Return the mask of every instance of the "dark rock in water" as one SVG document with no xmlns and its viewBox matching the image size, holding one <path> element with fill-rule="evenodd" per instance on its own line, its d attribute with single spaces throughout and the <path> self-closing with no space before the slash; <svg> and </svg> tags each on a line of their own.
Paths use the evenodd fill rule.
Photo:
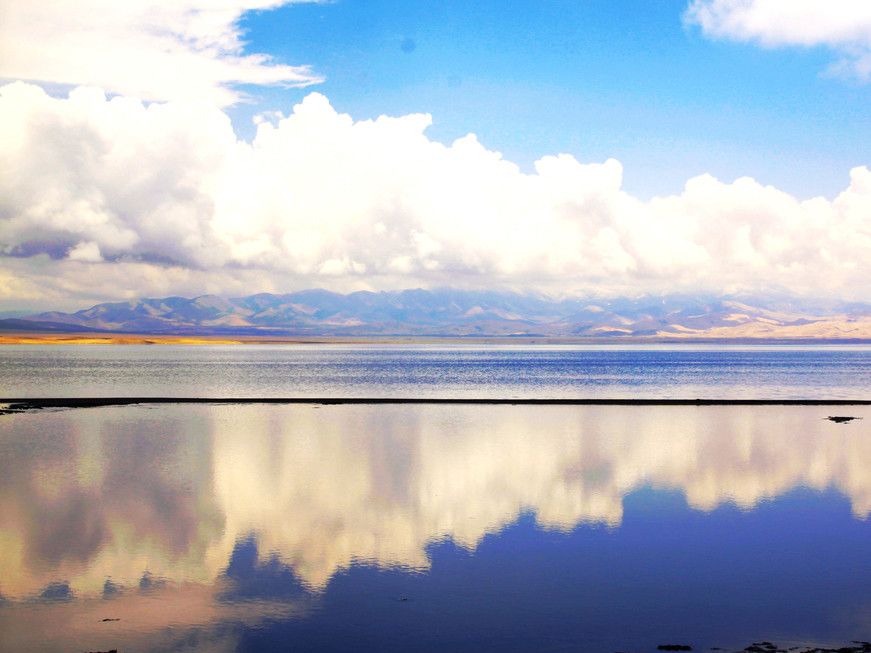
<svg viewBox="0 0 871 653">
<path fill-rule="evenodd" d="M 666 651 L 691 651 L 693 650 L 691 646 L 682 644 L 663 644 L 657 646 L 657 650 Z"/>
<path fill-rule="evenodd" d="M 827 419 L 834 422 L 839 423 L 848 423 L 855 420 L 860 419 L 860 417 L 850 416 L 828 416 Z"/>
<path fill-rule="evenodd" d="M 867 642 L 854 640 L 851 646 L 845 646 L 837 648 L 803 647 L 794 646 L 784 649 L 779 648 L 775 645 L 768 642 L 761 642 L 752 644 L 744 649 L 742 653 L 786 653 L 790 651 L 799 651 L 799 653 L 871 653 L 871 643 Z"/>
</svg>

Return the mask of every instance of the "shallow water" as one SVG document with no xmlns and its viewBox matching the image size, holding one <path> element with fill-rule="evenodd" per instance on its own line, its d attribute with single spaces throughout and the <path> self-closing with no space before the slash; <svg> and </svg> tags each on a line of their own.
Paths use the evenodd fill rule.
<svg viewBox="0 0 871 653">
<path fill-rule="evenodd" d="M 673 398 L 866 399 L 871 397 L 871 346 L 755 347 L 695 346 L 628 346 L 392 345 L 245 345 L 215 346 L 81 345 L 29 346 L 0 346 L 0 397 L 92 397 L 96 396 L 229 397 L 386 397 L 547 398 Z"/>
<path fill-rule="evenodd" d="M 735 650 L 764 639 L 786 646 L 837 645 L 871 637 L 871 406 L 837 408 L 861 419 L 840 425 L 827 420 L 832 408 L 805 406 L 455 406 L 413 405 L 160 405 L 29 412 L 0 418 L 0 649 L 36 651 L 223 651 L 651 651 L 664 642 Z"/>
</svg>

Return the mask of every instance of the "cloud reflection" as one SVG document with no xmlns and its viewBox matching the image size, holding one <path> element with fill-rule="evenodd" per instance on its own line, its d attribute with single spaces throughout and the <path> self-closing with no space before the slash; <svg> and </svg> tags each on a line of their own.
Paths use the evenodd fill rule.
<svg viewBox="0 0 871 653">
<path fill-rule="evenodd" d="M 218 583 L 234 583 L 231 561 L 246 540 L 255 565 L 280 564 L 291 570 L 301 588 L 322 589 L 336 572 L 356 562 L 426 569 L 428 543 L 447 536 L 468 549 L 531 510 L 543 528 L 567 531 L 585 521 L 619 527 L 626 493 L 645 486 L 682 491 L 693 508 L 708 511 L 728 501 L 746 509 L 798 486 L 822 489 L 832 486 L 847 496 L 858 519 L 871 513 L 871 445 L 865 421 L 840 426 L 825 420 L 826 407 L 388 406 L 247 406 L 179 406 L 110 408 L 8 416 L 0 420 L 0 593 L 8 599 L 32 599 L 63 582 L 73 598 L 103 597 L 106 587 L 129 598 L 147 577 L 152 590 L 162 581 L 210 586 L 209 596 L 219 596 Z M 850 410 L 871 417 L 866 407 Z"/>
</svg>

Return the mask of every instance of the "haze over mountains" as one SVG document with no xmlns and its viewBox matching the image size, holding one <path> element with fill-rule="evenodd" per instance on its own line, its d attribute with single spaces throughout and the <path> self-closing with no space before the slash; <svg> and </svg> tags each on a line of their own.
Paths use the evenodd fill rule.
<svg viewBox="0 0 871 653">
<path fill-rule="evenodd" d="M 505 292 L 418 289 L 390 292 L 356 292 L 345 295 L 322 290 L 310 290 L 278 295 L 264 293 L 234 298 L 206 295 L 194 298 L 172 297 L 100 304 L 74 313 L 49 312 L 18 319 L 0 320 L 0 329 L 7 331 L 84 332 L 89 331 L 160 334 L 309 336 L 426 336 L 607 338 L 743 338 L 852 340 L 871 339 L 871 304 L 797 300 L 787 297 L 764 298 L 741 296 L 713 297 L 673 295 L 627 299 L 578 298 L 556 300 L 547 297 Z"/>
</svg>

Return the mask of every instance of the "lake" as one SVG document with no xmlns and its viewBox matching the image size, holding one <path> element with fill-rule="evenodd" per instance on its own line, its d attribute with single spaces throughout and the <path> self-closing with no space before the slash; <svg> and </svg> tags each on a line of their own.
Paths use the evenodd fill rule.
<svg viewBox="0 0 871 653">
<path fill-rule="evenodd" d="M 871 638 L 871 406 L 782 406 L 262 405 L 159 404 L 25 412 L 0 416 L 0 648 L 4 651 L 505 651 L 648 652 L 669 644 L 736 651 L 765 640 L 782 647 L 844 646 Z M 862 419 L 838 424 L 827 419 L 834 410 Z"/>
<path fill-rule="evenodd" d="M 93 397 L 97 396 L 276 397 L 653 398 L 860 399 L 871 396 L 871 346 L 594 346 L 446 345 L 239 345 L 218 346 L 110 345 L 0 346 L 0 397 Z"/>
<path fill-rule="evenodd" d="M 669 645 L 740 651 L 756 642 L 763 651 L 848 647 L 871 652 L 857 641 L 871 640 L 871 405 L 795 406 L 320 404 L 297 404 L 158 404 L 36 410 L 0 415 L 0 651 L 501 651 L 647 652 Z M 561 399 L 871 399 L 871 346 L 701 346 L 618 346 L 434 345 L 0 346 L 0 398 L 87 397 Z M 830 416 L 857 417 L 838 424 Z"/>
</svg>

